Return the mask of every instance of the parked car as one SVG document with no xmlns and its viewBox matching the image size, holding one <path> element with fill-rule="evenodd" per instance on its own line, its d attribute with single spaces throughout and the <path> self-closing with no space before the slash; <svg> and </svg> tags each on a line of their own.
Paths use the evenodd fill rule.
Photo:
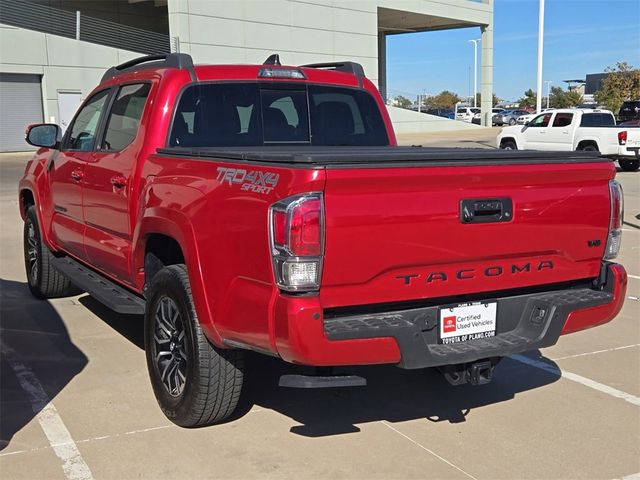
<svg viewBox="0 0 640 480">
<path fill-rule="evenodd" d="M 472 120 L 472 123 L 480 125 L 481 123 L 481 114 L 480 112 L 475 114 Z M 492 108 L 492 121 L 495 116 L 496 115 L 501 113 L 505 110 L 501 108 Z M 492 122 L 492 127 L 496 124 Z"/>
<path fill-rule="evenodd" d="M 29 126 L 26 140 L 38 148 L 19 183 L 19 210 L 24 222 L 24 258 L 29 290 L 39 299 L 66 296 L 80 288 L 117 312 L 144 315 L 145 357 L 153 390 L 163 412 L 174 423 L 188 428 L 226 420 L 236 410 L 246 369 L 260 367 L 260 362 L 243 362 L 247 349 L 300 365 L 321 367 L 390 364 L 409 369 L 440 367 L 451 384 L 488 384 L 501 357 L 554 345 L 561 335 L 606 323 L 615 317 L 624 303 L 627 277 L 623 266 L 613 262 L 619 252 L 622 221 L 622 191 L 610 161 L 582 152 L 533 153 L 469 149 L 399 148 L 382 98 L 359 64 L 349 62 L 283 67 L 274 55 L 262 65 L 196 65 L 186 53 L 134 59 L 107 71 L 98 87 L 88 95 L 63 137 L 55 124 Z M 322 373 L 282 376 L 280 386 L 306 388 L 365 385 L 366 378 Z"/>
<path fill-rule="evenodd" d="M 631 120 L 620 123 L 619 126 L 640 126 L 640 119 L 635 119 L 637 120 Z"/>
<path fill-rule="evenodd" d="M 532 112 L 525 115 L 523 115 L 519 116 L 516 120 L 516 124 L 519 125 L 524 125 L 530 121 L 539 114 L 535 113 L 537 112 Z M 553 108 L 546 108 L 541 110 L 541 113 L 549 111 L 554 110 Z"/>
<path fill-rule="evenodd" d="M 444 118 L 453 119 L 455 118 L 455 114 L 453 110 L 449 109 L 441 108 L 433 108 L 425 111 L 425 113 L 432 115 L 439 116 Z"/>
<path fill-rule="evenodd" d="M 493 116 L 493 123 L 498 126 L 507 125 L 515 125 L 518 117 L 530 113 L 525 110 L 518 109 L 514 110 L 506 110 Z"/>
<path fill-rule="evenodd" d="M 458 106 L 456 110 L 456 120 L 464 121 L 470 123 L 475 115 L 480 113 L 480 109 L 475 107 L 462 106 Z"/>
<path fill-rule="evenodd" d="M 640 119 L 640 100 L 636 100 L 634 101 L 625 101 L 622 105 L 619 111 L 618 116 L 618 121 L 623 122 Z"/>
<path fill-rule="evenodd" d="M 515 126 L 504 128 L 497 137 L 497 147 L 504 149 L 559 151 L 581 150 L 586 151 L 596 151 L 619 162 L 621 168 L 626 171 L 636 171 L 640 166 L 640 128 L 616 126 L 614 114 L 607 110 L 579 109 L 559 109 L 542 113 L 535 117 L 524 126 Z"/>
</svg>

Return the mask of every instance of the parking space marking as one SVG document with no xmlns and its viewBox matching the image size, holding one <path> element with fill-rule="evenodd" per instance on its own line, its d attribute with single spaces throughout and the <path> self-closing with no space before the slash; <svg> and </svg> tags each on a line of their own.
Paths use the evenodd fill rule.
<svg viewBox="0 0 640 480">
<path fill-rule="evenodd" d="M 640 279 L 640 276 L 629 274 L 626 275 L 629 277 L 635 279 Z"/>
<path fill-rule="evenodd" d="M 537 360 L 521 355 L 514 355 L 509 358 L 541 370 L 546 371 L 555 375 L 559 375 L 563 378 L 573 381 L 611 396 L 622 399 L 636 406 L 640 406 L 640 398 L 630 394 L 579 375 L 563 370 L 557 368 L 543 361 Z"/>
<path fill-rule="evenodd" d="M 473 480 L 477 480 L 477 478 L 467 472 L 434 452 L 420 443 L 416 441 L 407 435 L 398 430 L 385 421 L 382 421 L 382 424 L 411 442 L 420 448 L 424 450 L 437 458 L 450 466 L 454 468 Z"/>
<path fill-rule="evenodd" d="M 626 349 L 640 346 L 640 344 L 633 344 L 629 345 L 600 350 L 589 352 L 571 355 L 555 358 L 550 359 L 555 362 L 556 361 L 573 358 L 592 355 L 596 354 L 609 352 Z"/>
<path fill-rule="evenodd" d="M 4 342 L 0 342 L 1 349 L 13 371 L 21 387 L 27 395 L 33 411 L 54 452 L 62 461 L 62 468 L 66 478 L 70 480 L 89 480 L 93 479 L 92 473 L 79 451 L 63 421 L 33 371 L 19 360 L 14 350 L 7 346 Z"/>
</svg>

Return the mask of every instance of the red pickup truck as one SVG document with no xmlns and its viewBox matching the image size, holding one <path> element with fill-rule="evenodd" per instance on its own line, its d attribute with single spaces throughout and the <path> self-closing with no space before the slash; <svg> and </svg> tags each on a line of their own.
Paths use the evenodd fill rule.
<svg viewBox="0 0 640 480">
<path fill-rule="evenodd" d="M 611 321 L 621 309 L 627 285 L 624 267 L 612 262 L 620 247 L 623 205 L 613 163 L 589 152 L 541 152 L 398 147 L 383 100 L 360 66 L 350 62 L 283 67 L 274 55 L 262 65 L 194 66 L 188 54 L 173 54 L 133 60 L 108 70 L 99 86 L 89 95 L 65 133 L 52 123 L 28 127 L 27 142 L 39 147 L 19 184 L 19 204 L 24 223 L 25 263 L 30 290 L 41 299 L 68 295 L 80 288 L 119 313 L 144 314 L 147 363 L 156 398 L 165 414 L 178 425 L 197 426 L 225 420 L 235 409 L 243 381 L 243 352 L 253 350 L 297 364 L 325 367 L 391 363 L 403 368 L 439 367 L 451 383 L 486 384 L 501 357 L 556 344 L 558 336 Z M 361 385 L 365 379 L 318 369 L 318 376 L 282 376 L 280 385 L 294 387 Z"/>
</svg>

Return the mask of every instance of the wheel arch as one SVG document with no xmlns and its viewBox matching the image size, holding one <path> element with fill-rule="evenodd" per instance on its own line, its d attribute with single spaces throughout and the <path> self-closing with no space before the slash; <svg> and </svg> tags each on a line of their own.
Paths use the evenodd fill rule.
<svg viewBox="0 0 640 480">
<path fill-rule="evenodd" d="M 500 145 L 498 146 L 502 147 L 506 142 L 511 141 L 515 144 L 518 149 L 520 149 L 521 148 L 518 142 L 515 137 L 511 136 L 505 136 L 507 137 L 503 137 L 500 141 Z"/>
<path fill-rule="evenodd" d="M 582 138 L 584 139 L 580 139 L 576 147 L 576 150 L 581 150 L 587 146 L 593 145 L 598 151 L 600 151 L 598 143 L 596 139 L 588 138 Z"/>
<path fill-rule="evenodd" d="M 200 267 L 198 249 L 193 226 L 189 219 L 181 213 L 174 210 L 168 211 L 157 211 L 151 208 L 140 221 L 134 236 L 134 246 L 132 258 L 133 263 L 132 268 L 136 275 L 136 285 L 144 293 L 154 275 L 165 266 L 182 263 L 186 265 L 194 302 L 200 323 L 208 338 L 218 346 L 222 346 L 222 339 L 215 328 L 208 302 L 205 288 L 205 284 Z"/>
</svg>

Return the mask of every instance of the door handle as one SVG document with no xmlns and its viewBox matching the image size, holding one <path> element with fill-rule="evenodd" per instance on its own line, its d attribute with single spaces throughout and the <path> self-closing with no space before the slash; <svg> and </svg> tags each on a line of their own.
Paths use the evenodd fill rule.
<svg viewBox="0 0 640 480">
<path fill-rule="evenodd" d="M 82 180 L 84 176 L 84 172 L 81 170 L 73 170 L 70 175 L 73 180 L 77 182 L 78 182 Z"/>
<path fill-rule="evenodd" d="M 113 186 L 117 188 L 122 188 L 127 185 L 127 180 L 124 176 L 118 175 L 113 177 L 112 177 L 110 181 Z"/>
</svg>

